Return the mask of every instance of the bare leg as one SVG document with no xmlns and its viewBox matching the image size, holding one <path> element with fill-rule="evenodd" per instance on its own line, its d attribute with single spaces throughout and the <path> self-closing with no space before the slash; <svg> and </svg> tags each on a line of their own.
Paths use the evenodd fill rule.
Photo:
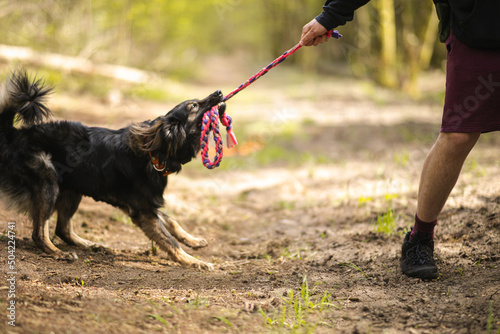
<svg viewBox="0 0 500 334">
<path fill-rule="evenodd" d="M 430 222 L 436 220 L 457 181 L 464 162 L 469 153 L 476 143 L 480 136 L 480 133 L 441 133 L 433 147 L 425 160 L 421 176 L 418 195 L 417 214 L 421 221 Z"/>
<path fill-rule="evenodd" d="M 131 217 L 134 223 L 142 229 L 149 239 L 157 243 L 160 248 L 168 253 L 172 260 L 185 266 L 197 268 L 205 270 L 213 270 L 213 265 L 199 260 L 186 253 L 165 227 L 156 213 L 140 213 L 138 214 L 133 214 Z"/>
<path fill-rule="evenodd" d="M 206 240 L 202 238 L 198 238 L 194 237 L 188 233 L 173 219 L 163 212 L 159 210 L 159 217 L 160 221 L 172 236 L 174 236 L 177 240 L 185 245 L 195 249 L 206 247 L 208 244 Z"/>
</svg>

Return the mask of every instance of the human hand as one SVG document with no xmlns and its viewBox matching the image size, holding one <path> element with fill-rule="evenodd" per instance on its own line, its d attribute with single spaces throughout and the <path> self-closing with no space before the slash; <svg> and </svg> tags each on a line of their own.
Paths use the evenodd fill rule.
<svg viewBox="0 0 500 334">
<path fill-rule="evenodd" d="M 303 27 L 302 32 L 301 41 L 300 39 L 300 44 L 304 46 L 316 46 L 327 41 L 329 38 L 327 34 L 327 29 L 323 26 L 315 19 L 313 19 Z"/>
</svg>

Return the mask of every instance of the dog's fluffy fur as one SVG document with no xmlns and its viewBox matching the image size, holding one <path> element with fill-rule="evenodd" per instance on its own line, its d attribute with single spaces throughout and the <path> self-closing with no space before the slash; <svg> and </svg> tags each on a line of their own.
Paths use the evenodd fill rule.
<svg viewBox="0 0 500 334">
<path fill-rule="evenodd" d="M 207 245 L 204 239 L 192 237 L 181 228 L 175 220 L 159 210 L 164 204 L 163 194 L 168 178 L 155 169 L 150 156 L 157 158 L 167 172 L 179 172 L 182 166 L 196 156 L 200 148 L 201 123 L 203 114 L 213 106 L 223 101 L 220 90 L 201 100 L 191 100 L 181 103 L 163 116 L 117 130 L 98 127 L 88 127 L 79 123 L 65 121 L 43 122 L 51 113 L 43 103 L 50 91 L 41 81 L 32 79 L 23 71 L 18 71 L 5 83 L 0 102 L 0 199 L 11 208 L 27 213 L 33 223 L 33 241 L 44 251 L 56 257 L 72 257 L 54 246 L 49 237 L 48 219 L 57 210 L 56 235 L 69 244 L 82 247 L 91 247 L 95 244 L 76 235 L 72 228 L 71 219 L 84 195 L 110 204 L 123 210 L 146 235 L 168 253 L 171 259 L 183 265 L 212 270 L 212 265 L 198 260 L 184 252 L 175 239 L 195 249 Z M 22 122 L 23 126 L 15 127 L 16 120 Z"/>
</svg>

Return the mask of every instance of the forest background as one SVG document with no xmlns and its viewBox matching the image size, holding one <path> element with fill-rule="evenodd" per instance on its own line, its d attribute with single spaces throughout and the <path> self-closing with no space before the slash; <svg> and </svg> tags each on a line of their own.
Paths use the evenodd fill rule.
<svg viewBox="0 0 500 334">
<path fill-rule="evenodd" d="M 76 57 L 93 62 L 128 66 L 149 71 L 176 81 L 197 81 L 208 57 L 222 56 L 226 59 L 242 59 L 252 71 L 298 43 L 302 26 L 321 12 L 323 1 L 279 0 L 255 0 L 251 1 L 233 0 L 123 0 L 24 0 L 20 1 L 0 1 L 0 45 L 26 47 L 33 51 Z M 384 86 L 401 89 L 415 97 L 419 95 L 417 80 L 423 70 L 441 67 L 445 51 L 437 39 L 438 21 L 432 1 L 404 0 L 374 0 L 358 10 L 353 22 L 338 28 L 344 36 L 341 43 L 331 43 L 327 46 L 301 52 L 288 61 L 303 71 L 334 75 L 347 69 L 350 75 L 369 78 Z M 61 78 L 51 77 L 54 84 Z"/>
<path fill-rule="evenodd" d="M 207 239 L 208 247 L 186 252 L 215 265 L 214 271 L 204 272 L 178 266 L 151 242 L 123 211 L 85 197 L 72 220 L 76 234 L 107 247 L 87 250 L 67 245 L 55 235 L 56 216 L 51 217 L 50 239 L 62 250 L 77 253 L 78 261 L 58 261 L 43 254 L 31 240 L 32 224 L 26 216 L 0 209 L 0 315 L 0 333 L 134 333 L 323 333 L 460 334 L 473 333 L 500 334 L 500 163 L 499 159 L 500 131 L 483 135 L 462 169 L 462 174 L 439 219 L 435 254 L 441 277 L 431 282 L 408 278 L 399 271 L 400 246 L 415 217 L 419 176 L 426 156 L 439 133 L 444 97 L 446 47 L 438 41 L 438 20 L 431 0 L 374 0 L 358 10 L 352 22 L 337 28 L 344 37 L 315 47 L 304 48 L 227 104 L 240 145 L 224 152 L 224 160 L 216 170 L 204 169 L 199 157 L 183 167 L 183 172 L 169 177 L 164 210 L 193 235 Z M 205 97 L 219 88 L 226 94 L 299 41 L 302 27 L 322 11 L 322 0 L 0 0 L 0 82 L 18 66 L 55 88 L 47 103 L 56 119 L 117 129 L 164 114 L 182 100 Z M 7 246 L 13 222 L 16 230 L 16 328 L 7 324 L 7 307 L 12 284 L 6 270 Z"/>
</svg>

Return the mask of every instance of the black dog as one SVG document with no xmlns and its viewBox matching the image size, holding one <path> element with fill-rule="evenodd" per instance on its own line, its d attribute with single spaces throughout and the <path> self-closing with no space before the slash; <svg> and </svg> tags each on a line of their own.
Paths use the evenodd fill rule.
<svg viewBox="0 0 500 334">
<path fill-rule="evenodd" d="M 6 83 L 0 104 L 0 198 L 10 207 L 28 214 L 33 222 L 33 241 L 46 252 L 56 257 L 72 257 L 54 246 L 49 237 L 49 217 L 57 210 L 56 235 L 69 244 L 84 247 L 91 247 L 95 244 L 76 235 L 72 228 L 71 219 L 78 207 L 83 194 L 122 209 L 146 235 L 168 253 L 172 260 L 184 265 L 211 270 L 213 265 L 198 260 L 184 252 L 175 239 L 194 249 L 206 246 L 207 242 L 203 239 L 193 237 L 182 229 L 177 222 L 159 210 L 164 204 L 163 193 L 167 183 L 167 174 L 180 171 L 183 165 L 195 157 L 200 148 L 201 125 L 203 114 L 213 106 L 221 103 L 221 113 L 225 108 L 222 94 L 219 90 L 202 100 L 188 100 L 178 105 L 163 116 L 117 130 L 95 127 L 88 127 L 76 122 L 61 121 L 41 123 L 50 115 L 50 111 L 43 103 L 50 89 L 44 87 L 40 80 L 31 80 L 24 71 L 17 71 Z M 13 126 L 17 119 L 25 124 L 21 127 Z"/>
</svg>

